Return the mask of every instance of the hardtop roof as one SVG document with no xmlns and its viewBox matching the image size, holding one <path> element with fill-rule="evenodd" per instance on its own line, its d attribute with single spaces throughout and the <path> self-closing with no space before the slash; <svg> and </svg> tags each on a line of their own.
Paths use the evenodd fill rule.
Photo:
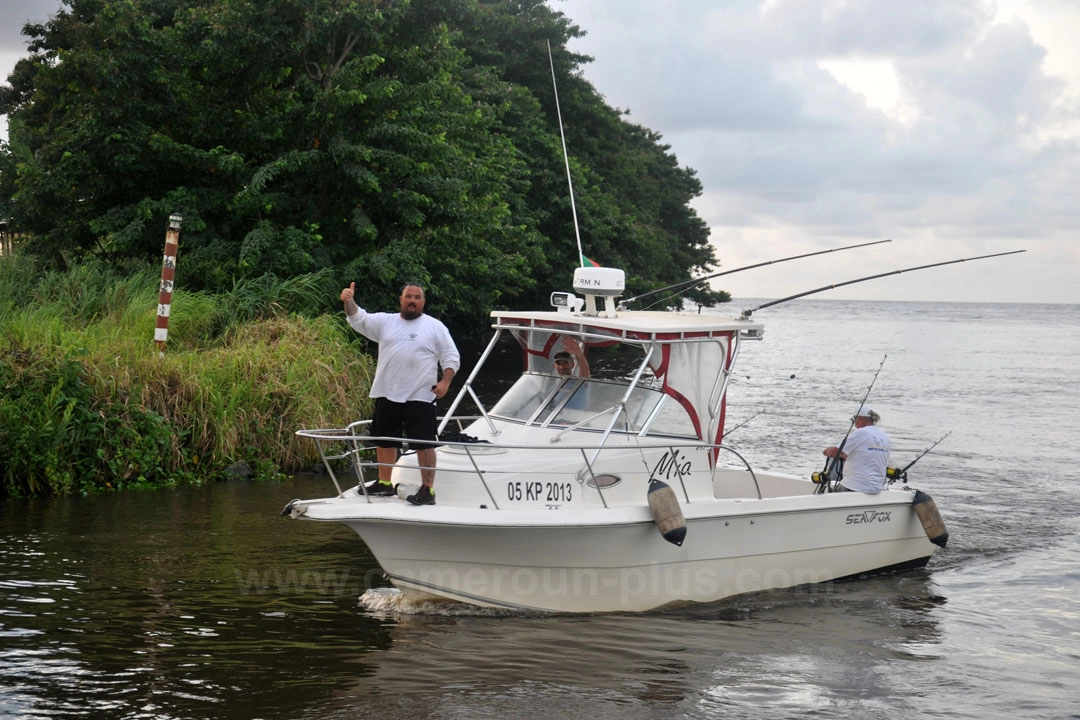
<svg viewBox="0 0 1080 720">
<path fill-rule="evenodd" d="M 619 311 L 615 318 L 551 311 L 511 311 L 497 310 L 491 312 L 494 328 L 510 328 L 533 327 L 562 332 L 580 332 L 586 334 L 597 331 L 605 335 L 616 334 L 631 340 L 648 340 L 674 341 L 685 335 L 697 336 L 728 333 L 733 331 L 755 337 L 760 337 L 764 328 L 762 323 L 711 313 L 696 313 L 665 311 Z"/>
</svg>

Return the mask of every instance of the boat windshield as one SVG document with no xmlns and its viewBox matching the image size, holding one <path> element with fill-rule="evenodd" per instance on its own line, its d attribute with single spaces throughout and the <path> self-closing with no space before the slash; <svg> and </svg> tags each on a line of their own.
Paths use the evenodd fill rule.
<svg viewBox="0 0 1080 720">
<path fill-rule="evenodd" d="M 626 382 L 586 379 L 525 372 L 495 405 L 490 412 L 492 416 L 538 426 L 564 427 L 581 423 L 581 428 L 605 430 L 611 422 L 612 416 L 626 392 Z M 613 430 L 620 432 L 695 437 L 693 423 L 683 407 L 658 390 L 638 385 L 634 388 Z"/>
</svg>

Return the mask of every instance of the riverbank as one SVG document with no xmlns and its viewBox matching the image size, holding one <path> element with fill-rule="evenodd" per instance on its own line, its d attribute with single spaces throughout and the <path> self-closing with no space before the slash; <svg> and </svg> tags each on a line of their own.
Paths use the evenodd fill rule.
<svg viewBox="0 0 1080 720">
<path fill-rule="evenodd" d="M 14 256 L 0 263 L 0 496 L 63 494 L 204 482 L 224 476 L 230 465 L 243 461 L 262 479 L 307 468 L 319 460 L 314 448 L 294 436 L 297 426 L 340 426 L 369 411 L 367 393 L 374 365 L 360 341 L 329 310 L 337 294 L 325 273 L 283 280 L 267 277 L 239 284 L 227 295 L 174 292 L 166 353 L 161 358 L 153 342 L 160 271 L 145 265 L 122 271 L 91 262 L 62 273 L 35 273 L 29 260 Z"/>
</svg>

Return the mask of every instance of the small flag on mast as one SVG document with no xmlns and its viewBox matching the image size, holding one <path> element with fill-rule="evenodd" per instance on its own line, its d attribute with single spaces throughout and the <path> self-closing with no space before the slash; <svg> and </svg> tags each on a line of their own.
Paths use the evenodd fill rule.
<svg viewBox="0 0 1080 720">
<path fill-rule="evenodd" d="M 581 259 L 582 267 L 600 267 L 599 263 L 593 260 L 582 254 Z"/>
</svg>

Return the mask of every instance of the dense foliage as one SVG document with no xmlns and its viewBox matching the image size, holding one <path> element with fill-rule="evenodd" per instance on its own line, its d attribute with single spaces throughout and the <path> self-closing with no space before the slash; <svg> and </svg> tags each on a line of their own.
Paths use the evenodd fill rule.
<svg viewBox="0 0 1080 720">
<path fill-rule="evenodd" d="M 221 478 L 229 467 L 241 462 L 262 477 L 311 468 L 319 458 L 313 444 L 294 435 L 300 426 L 338 427 L 370 413 L 371 359 L 362 353 L 356 336 L 338 316 L 305 317 L 297 313 L 326 294 L 326 273 L 281 280 L 265 277 L 242 282 L 223 294 L 179 291 L 174 298 L 168 353 L 161 359 L 153 342 L 158 269 L 129 263 L 119 272 L 91 259 L 66 272 L 30 273 L 30 257 L 0 257 L 0 497 L 88 492 L 110 488 L 151 487 Z"/>
<path fill-rule="evenodd" d="M 67 0 L 67 7 L 45 23 L 25 26 L 30 52 L 0 89 L 0 112 L 10 116 L 10 146 L 0 147 L 0 208 L 29 239 L 26 248 L 45 269 L 77 264 L 90 255 L 113 262 L 159 258 L 169 213 L 184 216 L 178 281 L 189 290 L 222 291 L 247 278 L 330 272 L 332 288 L 355 280 L 365 306 L 391 308 L 402 281 L 416 278 L 429 285 L 430 308 L 460 333 L 477 328 L 491 307 L 543 306 L 551 289 L 566 289 L 578 258 L 546 45 L 551 42 L 585 254 L 605 265 L 625 268 L 631 294 L 686 279 L 715 263 L 707 228 L 688 203 L 702 191 L 693 171 L 681 167 L 657 133 L 627 122 L 580 74 L 589 58 L 568 52 L 566 42 L 582 31 L 540 0 L 129 0 Z M 723 296 L 700 288 L 691 296 L 707 303 Z"/>
</svg>

